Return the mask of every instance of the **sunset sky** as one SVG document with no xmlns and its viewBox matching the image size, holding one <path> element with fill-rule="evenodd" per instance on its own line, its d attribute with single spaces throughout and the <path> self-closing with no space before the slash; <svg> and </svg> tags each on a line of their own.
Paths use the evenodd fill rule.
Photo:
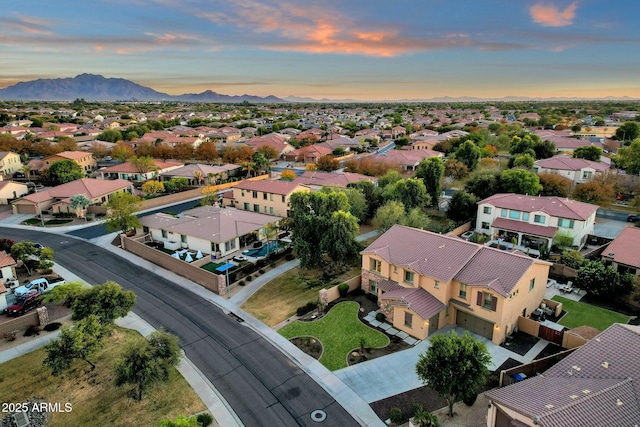
<svg viewBox="0 0 640 427">
<path fill-rule="evenodd" d="M 84 72 L 124 78 L 169 94 L 195 93 L 209 89 L 229 95 L 245 94 L 367 100 L 425 99 L 442 96 L 495 98 L 506 96 L 597 98 L 610 96 L 640 98 L 640 1 L 634 0 L 527 1 L 523 0 L 289 0 L 73 0 L 27 0 L 19 2 L 4 2 L 0 19 L 0 87 L 39 78 L 73 77 Z"/>
</svg>

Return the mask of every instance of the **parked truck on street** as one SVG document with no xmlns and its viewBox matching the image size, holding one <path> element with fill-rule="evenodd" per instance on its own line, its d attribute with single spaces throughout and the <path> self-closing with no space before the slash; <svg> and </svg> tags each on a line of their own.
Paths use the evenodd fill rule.
<svg viewBox="0 0 640 427">
<path fill-rule="evenodd" d="M 35 279 L 26 284 L 15 289 L 14 293 L 16 298 L 20 298 L 24 296 L 30 292 L 36 290 L 42 294 L 47 292 L 57 286 L 65 283 L 64 279 L 60 277 L 56 278 L 43 278 Z"/>
</svg>

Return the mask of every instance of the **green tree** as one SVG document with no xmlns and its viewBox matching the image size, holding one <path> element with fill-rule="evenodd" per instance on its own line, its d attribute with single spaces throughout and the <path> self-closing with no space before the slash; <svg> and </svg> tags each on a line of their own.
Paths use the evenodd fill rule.
<svg viewBox="0 0 640 427">
<path fill-rule="evenodd" d="M 422 160 L 418 165 L 416 173 L 416 177 L 422 180 L 430 197 L 432 205 L 437 205 L 438 203 L 441 190 L 441 180 L 444 174 L 445 166 L 443 160 L 438 157 L 433 157 Z"/>
<path fill-rule="evenodd" d="M 93 202 L 83 194 L 76 194 L 70 198 L 70 207 L 75 210 L 77 218 L 84 218 L 85 216 L 86 210 Z"/>
<path fill-rule="evenodd" d="M 627 147 L 623 147 L 618 150 L 614 158 L 615 162 L 629 174 L 636 175 L 640 174 L 640 139 L 634 141 Z"/>
<path fill-rule="evenodd" d="M 481 149 L 477 146 L 471 141 L 467 140 L 459 146 L 454 155 L 455 159 L 463 163 L 467 166 L 468 170 L 472 171 L 476 169 L 478 163 L 481 156 Z"/>
<path fill-rule="evenodd" d="M 378 179 L 378 186 L 383 189 L 390 184 L 393 184 L 398 181 L 402 179 L 403 179 L 401 174 L 396 170 L 391 170 L 387 172 L 384 175 Z"/>
<path fill-rule="evenodd" d="M 426 206 L 430 203 L 430 197 L 424 183 L 421 179 L 413 178 L 398 180 L 392 185 L 388 185 L 384 190 L 385 199 L 390 200 L 395 200 L 403 203 L 406 209 L 410 209 L 416 207 L 422 208 Z"/>
<path fill-rule="evenodd" d="M 84 173 L 81 166 L 77 163 L 71 160 L 61 160 L 53 163 L 49 168 L 47 174 L 52 185 L 58 185 L 77 180 L 83 177 Z"/>
<path fill-rule="evenodd" d="M 113 194 L 106 205 L 107 209 L 106 220 L 106 227 L 108 232 L 119 231 L 123 233 L 140 226 L 140 222 L 135 213 L 139 208 L 138 198 L 127 192 Z"/>
<path fill-rule="evenodd" d="M 102 324 L 108 324 L 112 323 L 118 318 L 126 316 L 136 303 L 136 294 L 132 291 L 126 291 L 122 289 L 120 285 L 112 281 L 108 281 L 100 285 L 96 285 L 81 292 L 75 299 L 72 306 L 73 310 L 72 317 L 73 320 L 83 319 L 92 315 L 96 315 Z"/>
<path fill-rule="evenodd" d="M 545 196 L 549 196 L 568 197 L 571 191 L 572 181 L 569 179 L 556 174 L 546 172 L 538 175 L 539 181 L 542 187 L 540 195 Z"/>
<path fill-rule="evenodd" d="M 139 157 L 135 155 L 129 158 L 128 161 L 135 169 L 138 172 L 143 175 L 147 173 L 158 169 L 156 162 L 151 156 L 141 156 Z"/>
<path fill-rule="evenodd" d="M 89 289 L 89 286 L 82 282 L 78 281 L 73 281 L 60 285 L 56 286 L 43 296 L 46 301 L 57 303 L 62 303 L 66 308 L 71 308 L 76 299 L 87 290 Z"/>
<path fill-rule="evenodd" d="M 136 400 L 141 401 L 145 390 L 155 383 L 168 380 L 171 369 L 178 365 L 180 358 L 180 350 L 177 337 L 164 331 L 156 331 L 149 335 L 148 340 L 142 344 L 136 343 L 127 345 L 122 357 L 116 366 L 115 382 L 117 386 L 130 385 L 134 386 L 136 390 Z"/>
<path fill-rule="evenodd" d="M 616 129 L 616 139 L 620 141 L 632 141 L 640 137 L 640 126 L 637 122 L 626 122 Z"/>
<path fill-rule="evenodd" d="M 592 294 L 603 298 L 612 299 L 616 297 L 623 297 L 631 293 L 633 289 L 634 278 L 627 275 L 621 275 L 611 266 L 606 266 L 599 261 L 590 261 L 583 265 L 578 271 L 574 286 Z"/>
<path fill-rule="evenodd" d="M 412 208 L 401 218 L 400 223 L 402 225 L 414 228 L 422 229 L 426 229 L 430 222 L 428 215 L 423 212 L 420 208 Z"/>
<path fill-rule="evenodd" d="M 252 159 L 256 173 L 256 174 L 261 175 L 261 174 L 270 172 L 271 168 L 270 166 L 270 162 L 268 158 L 262 151 L 257 151 L 252 154 Z"/>
<path fill-rule="evenodd" d="M 427 351 L 421 355 L 416 366 L 416 373 L 425 385 L 435 391 L 448 402 L 449 416 L 453 417 L 453 404 L 479 387 L 484 381 L 488 372 L 488 366 L 491 362 L 491 357 L 485 345 L 466 333 L 460 337 L 453 331 L 447 335 L 435 335 L 430 339 L 431 345 Z"/>
<path fill-rule="evenodd" d="M 560 263 L 577 270 L 589 262 L 578 250 L 566 250 L 561 253 Z"/>
<path fill-rule="evenodd" d="M 580 158 L 593 161 L 600 161 L 602 154 L 602 149 L 594 145 L 589 145 L 591 146 L 579 147 L 573 151 L 573 158 Z"/>
<path fill-rule="evenodd" d="M 497 171 L 480 171 L 470 176 L 470 177 L 465 184 L 465 191 L 475 195 L 480 200 L 482 200 L 500 192 L 500 173 Z"/>
<path fill-rule="evenodd" d="M 26 269 L 29 275 L 31 275 L 33 269 L 39 268 L 45 270 L 53 266 L 53 260 L 54 252 L 50 247 L 38 248 L 34 242 L 26 241 L 23 241 L 12 244 L 11 248 L 11 255 L 16 261 L 21 262 Z"/>
<path fill-rule="evenodd" d="M 542 186 L 540 185 L 538 176 L 534 173 L 523 169 L 510 169 L 512 170 L 507 170 L 502 173 L 499 180 L 501 191 L 507 193 L 513 193 L 533 195 L 537 195 L 542 190 Z"/>
<path fill-rule="evenodd" d="M 571 234 L 565 231 L 559 230 L 555 234 L 553 238 L 553 244 L 561 248 L 570 248 L 573 244 L 573 238 Z"/>
<path fill-rule="evenodd" d="M 86 361 L 94 370 L 95 365 L 90 359 L 103 344 L 103 339 L 109 330 L 105 326 L 101 324 L 97 316 L 93 314 L 75 323 L 74 328 L 63 327 L 59 339 L 48 344 L 45 348 L 47 354 L 43 363 L 44 366 L 52 370 L 52 374 L 56 376 L 69 369 L 75 359 Z"/>
<path fill-rule="evenodd" d="M 373 226 L 382 233 L 386 231 L 394 225 L 399 224 L 405 215 L 405 208 L 403 203 L 394 200 L 390 200 L 382 206 L 378 208 L 372 221 Z"/>
<path fill-rule="evenodd" d="M 202 427 L 202 425 L 195 416 L 188 417 L 180 416 L 174 420 L 164 420 L 160 422 L 160 427 Z"/>
<path fill-rule="evenodd" d="M 333 213 L 326 223 L 327 228 L 324 231 L 321 243 L 321 247 L 331 260 L 339 264 L 349 262 L 357 257 L 361 248 L 356 239 L 359 229 L 357 218 L 349 212 L 340 210 Z"/>
<path fill-rule="evenodd" d="M 322 191 L 327 193 L 334 192 L 342 192 L 346 194 L 348 199 L 349 207 L 350 205 L 349 211 L 353 216 L 357 218 L 358 223 L 362 223 L 366 218 L 367 211 L 368 207 L 366 198 L 362 192 L 355 188 L 351 188 L 329 187 L 326 186 L 322 188 Z"/>
<path fill-rule="evenodd" d="M 535 153 L 535 159 L 542 159 L 549 158 L 555 155 L 557 151 L 557 149 L 554 143 L 550 141 L 546 140 L 543 141 L 539 139 L 533 143 L 532 147 Z"/>
<path fill-rule="evenodd" d="M 512 160 L 512 167 L 521 167 L 526 169 L 530 169 L 533 167 L 535 160 L 530 154 L 526 153 L 524 154 L 520 154 L 513 157 L 509 160 Z"/>
<path fill-rule="evenodd" d="M 477 210 L 477 203 L 478 199 L 473 195 L 464 191 L 456 191 L 449 202 L 446 214 L 448 218 L 456 222 L 461 222 L 470 220 L 475 217 Z"/>
<path fill-rule="evenodd" d="M 372 218 L 375 212 L 379 206 L 381 202 L 381 189 L 375 186 L 373 182 L 366 180 L 347 184 L 347 188 L 352 188 L 358 190 L 362 194 L 364 198 L 366 203 L 366 207 L 365 218 Z"/>
<path fill-rule="evenodd" d="M 124 139 L 123 138 L 122 132 L 116 129 L 112 129 L 108 128 L 110 129 L 106 129 L 101 133 L 96 136 L 96 139 L 100 141 L 104 141 L 114 143 L 115 143 Z"/>
</svg>

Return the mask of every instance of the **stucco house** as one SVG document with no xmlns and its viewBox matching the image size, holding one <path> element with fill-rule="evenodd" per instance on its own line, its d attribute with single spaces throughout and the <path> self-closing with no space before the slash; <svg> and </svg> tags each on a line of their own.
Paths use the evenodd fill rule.
<svg viewBox="0 0 640 427">
<path fill-rule="evenodd" d="M 173 168 L 160 173 L 160 177 L 162 181 L 167 181 L 173 178 L 186 178 L 189 180 L 189 184 L 195 186 L 210 182 L 213 183 L 220 179 L 226 179 L 237 174 L 241 169 L 240 165 L 231 164 L 213 165 L 215 166 L 197 163 L 193 163 L 191 164 L 183 165 L 177 168 Z M 199 182 L 197 178 L 198 175 L 202 177 L 202 181 Z"/>
<path fill-rule="evenodd" d="M 19 171 L 22 169 L 23 165 L 21 161 L 20 156 L 16 153 L 9 151 L 2 151 L 0 154 L 0 176 L 6 179 L 10 179 L 14 173 Z"/>
<path fill-rule="evenodd" d="M 53 212 L 66 213 L 74 213 L 70 206 L 70 198 L 75 195 L 82 194 L 92 201 L 94 205 L 99 205 L 105 203 L 111 198 L 113 194 L 120 192 L 133 192 L 133 184 L 128 181 L 119 179 L 113 180 L 106 180 L 86 178 L 59 185 L 55 187 L 44 189 L 11 202 L 14 214 L 38 214 L 43 210 L 47 210 L 51 209 Z"/>
<path fill-rule="evenodd" d="M 340 173 L 336 172 L 310 171 L 305 171 L 302 175 L 295 178 L 293 182 L 305 185 L 314 190 L 319 190 L 325 186 L 333 186 L 346 188 L 348 184 L 363 181 L 368 181 L 376 185 L 379 178 L 356 173 L 344 172 Z"/>
<path fill-rule="evenodd" d="M 606 174 L 610 169 L 610 165 L 603 163 L 584 159 L 574 158 L 567 155 L 560 155 L 545 159 L 537 160 L 534 164 L 533 170 L 538 174 L 543 173 L 549 173 L 556 174 L 569 179 L 575 184 L 583 183 L 589 181 L 599 175 Z"/>
<path fill-rule="evenodd" d="M 376 294 L 381 311 L 396 329 L 401 330 L 418 339 L 424 339 L 446 325 L 456 324 L 500 344 L 516 325 L 519 316 L 526 316 L 539 307 L 545 293 L 550 263 L 532 258 L 520 253 L 503 251 L 468 242 L 453 236 L 448 236 L 403 226 L 395 225 L 362 251 L 362 288 L 367 292 Z"/>
<path fill-rule="evenodd" d="M 265 180 L 263 181 L 244 181 L 233 188 L 233 198 L 223 198 L 223 203 L 228 203 L 237 208 L 246 211 L 250 211 L 283 217 L 288 217 L 290 209 L 290 198 L 293 193 L 299 191 L 310 191 L 309 187 L 296 182 L 290 182 L 274 180 Z"/>
<path fill-rule="evenodd" d="M 636 361 L 640 346 L 640 327 L 633 325 L 614 324 L 541 374 L 507 386 L 488 391 L 484 396 L 489 400 L 487 416 L 487 427 L 529 426 L 556 427 L 612 426 L 637 426 L 640 419 L 640 365 Z"/>
<path fill-rule="evenodd" d="M 46 169 L 50 168 L 53 163 L 63 160 L 70 160 L 78 164 L 86 174 L 92 172 L 97 166 L 97 162 L 91 153 L 82 151 L 66 151 L 46 157 L 42 160 L 43 164 L 41 168 Z"/>
<path fill-rule="evenodd" d="M 13 284 L 17 283 L 16 279 L 17 277 L 15 269 L 17 264 L 14 258 L 9 254 L 4 251 L 0 251 L 0 312 L 8 307 L 6 297 L 8 292 L 8 288 Z"/>
<path fill-rule="evenodd" d="M 630 226 L 623 229 L 621 233 L 614 239 L 602 253 L 602 262 L 608 265 L 612 265 L 619 273 L 630 273 L 640 277 L 640 228 Z"/>
<path fill-rule="evenodd" d="M 318 146 L 316 143 L 312 145 L 306 146 L 289 152 L 284 155 L 284 160 L 291 162 L 301 162 L 305 164 L 315 164 L 319 158 L 332 153 L 331 149 L 327 147 Z"/>
<path fill-rule="evenodd" d="M 4 181 L 0 175 L 0 205 L 8 205 L 10 201 L 24 196 L 28 194 L 28 187 L 25 183 L 10 181 Z"/>
<path fill-rule="evenodd" d="M 497 194 L 478 202 L 478 207 L 476 223 L 476 232 L 502 238 L 509 242 L 515 237 L 519 246 L 538 248 L 542 246 L 551 247 L 554 235 L 559 232 L 573 237 L 572 247 L 582 248 L 586 242 L 588 235 L 594 233 L 595 217 L 598 206 L 555 196 L 531 196 L 509 193 Z"/>
<path fill-rule="evenodd" d="M 135 181 L 146 181 L 154 178 L 162 173 L 177 169 L 185 165 L 181 162 L 169 161 L 163 161 L 154 159 L 155 168 L 147 171 L 142 171 L 129 161 L 101 168 L 98 172 L 103 179 L 121 179 Z"/>
<path fill-rule="evenodd" d="M 375 155 L 370 157 L 371 159 L 381 161 L 399 166 L 404 171 L 415 171 L 419 163 L 426 158 L 437 157 L 442 158 L 444 157 L 444 153 L 428 149 L 421 149 L 419 150 L 391 150 L 382 155 Z"/>
<path fill-rule="evenodd" d="M 166 248 L 173 249 L 186 248 L 206 254 L 210 254 L 215 258 L 220 258 L 239 251 L 243 246 L 266 237 L 265 226 L 276 223 L 282 218 L 249 211 L 244 211 L 233 208 L 223 208 L 219 206 L 203 206 L 186 211 L 176 216 L 163 213 L 159 213 L 139 218 L 142 226 L 136 233 L 150 234 L 153 240 L 164 242 Z"/>
</svg>

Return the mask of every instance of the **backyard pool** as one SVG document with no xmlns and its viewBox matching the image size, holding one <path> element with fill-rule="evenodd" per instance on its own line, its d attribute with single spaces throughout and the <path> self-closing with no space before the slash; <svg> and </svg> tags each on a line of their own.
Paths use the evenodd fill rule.
<svg viewBox="0 0 640 427">
<path fill-rule="evenodd" d="M 264 245 L 260 248 L 243 251 L 243 255 L 253 257 L 263 257 L 267 255 L 267 251 L 270 253 L 275 252 L 275 251 L 285 247 L 286 245 L 285 243 L 276 241 L 269 241 L 268 244 Z"/>
</svg>

